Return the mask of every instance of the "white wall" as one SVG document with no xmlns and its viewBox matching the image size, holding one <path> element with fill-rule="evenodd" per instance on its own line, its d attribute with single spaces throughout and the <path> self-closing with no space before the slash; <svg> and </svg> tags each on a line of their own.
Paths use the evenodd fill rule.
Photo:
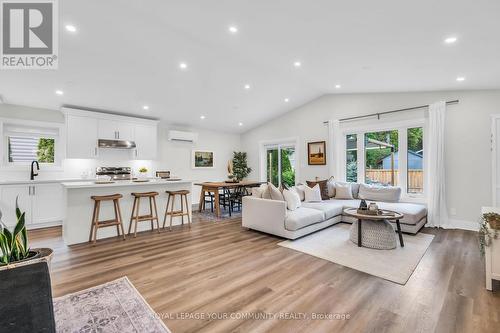
<svg viewBox="0 0 500 333">
<path fill-rule="evenodd" d="M 227 163 L 232 157 L 232 152 L 240 149 L 240 136 L 235 134 L 229 134 L 201 129 L 175 126 L 167 124 L 160 124 L 158 134 L 158 159 L 154 161 L 141 161 L 133 160 L 129 151 L 111 150 L 100 150 L 99 159 L 67 159 L 63 161 L 61 168 L 50 170 L 42 166 L 38 179 L 80 178 L 83 172 L 94 171 L 97 166 L 131 166 L 136 173 L 140 167 L 145 166 L 149 169 L 151 177 L 157 169 L 171 171 L 171 175 L 198 182 L 205 181 L 221 181 L 227 178 Z M 51 122 L 64 123 L 64 116 L 60 111 L 0 104 L 0 118 L 11 118 Z M 191 153 L 192 149 L 211 150 L 215 151 L 215 168 L 211 169 L 193 170 L 191 163 Z M 167 134 L 169 129 L 196 131 L 199 135 L 198 143 L 171 142 L 167 140 Z M 0 168 L 0 180 L 6 180 L 29 179 L 29 168 L 15 171 Z M 198 204 L 200 190 L 199 186 L 193 186 L 193 203 Z"/>
<path fill-rule="evenodd" d="M 449 216 L 457 226 L 469 227 L 478 220 L 481 206 L 491 205 L 490 114 L 500 114 L 500 90 L 492 91 L 455 91 L 408 93 L 397 93 L 326 95 L 311 102 L 242 135 L 241 142 L 242 150 L 247 151 L 250 165 L 255 170 L 250 177 L 258 180 L 259 160 L 259 142 L 281 138 L 298 137 L 300 143 L 299 170 L 299 182 L 316 178 L 326 178 L 330 177 L 328 166 L 307 166 L 307 141 L 328 140 L 328 130 L 323 121 L 428 104 L 436 101 L 460 99 L 460 104 L 448 106 L 446 144 L 448 208 L 456 210 L 456 215 Z M 383 117 L 381 121 L 392 121 L 425 117 L 428 112 L 421 110 Z M 359 123 L 378 122 L 375 118 Z"/>
</svg>

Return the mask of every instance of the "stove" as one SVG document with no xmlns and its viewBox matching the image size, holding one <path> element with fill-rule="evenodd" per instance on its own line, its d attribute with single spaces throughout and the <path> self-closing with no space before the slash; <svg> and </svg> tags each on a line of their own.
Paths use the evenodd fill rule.
<svg viewBox="0 0 500 333">
<path fill-rule="evenodd" d="M 132 179 L 132 175 L 131 168 L 129 167 L 97 167 L 96 170 L 96 175 L 99 176 L 107 176 L 111 177 L 111 180 L 130 180 Z"/>
</svg>

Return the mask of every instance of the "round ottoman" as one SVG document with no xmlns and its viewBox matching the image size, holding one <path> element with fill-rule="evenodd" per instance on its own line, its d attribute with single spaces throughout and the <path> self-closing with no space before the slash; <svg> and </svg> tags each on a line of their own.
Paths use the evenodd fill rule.
<svg viewBox="0 0 500 333">
<path fill-rule="evenodd" d="M 377 221 L 371 220 L 362 220 L 362 246 L 370 248 L 387 250 L 396 248 L 397 241 L 395 231 L 391 223 L 386 220 L 381 220 Z M 358 244 L 358 219 L 351 225 L 350 232 L 350 239 L 353 243 Z"/>
</svg>

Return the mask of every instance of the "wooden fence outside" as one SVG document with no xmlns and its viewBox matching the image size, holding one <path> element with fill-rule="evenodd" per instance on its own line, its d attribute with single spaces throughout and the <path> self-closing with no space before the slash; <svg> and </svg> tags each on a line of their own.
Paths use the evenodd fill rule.
<svg viewBox="0 0 500 333">
<path fill-rule="evenodd" d="M 408 188 L 409 192 L 418 193 L 423 191 L 423 185 L 424 179 L 423 174 L 423 170 L 408 170 Z M 391 183 L 391 169 L 365 169 L 366 178 L 378 183 L 387 184 Z M 394 170 L 394 174 L 396 185 L 397 185 L 399 173 L 398 170 Z"/>
</svg>

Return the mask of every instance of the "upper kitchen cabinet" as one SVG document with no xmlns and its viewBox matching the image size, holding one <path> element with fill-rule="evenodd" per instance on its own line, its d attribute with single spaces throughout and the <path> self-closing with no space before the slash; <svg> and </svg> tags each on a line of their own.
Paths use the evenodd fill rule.
<svg viewBox="0 0 500 333">
<path fill-rule="evenodd" d="M 96 158 L 98 154 L 97 146 L 98 134 L 98 121 L 96 118 L 74 115 L 69 114 L 66 116 L 67 132 L 67 145 L 66 143 L 67 158 L 76 158 L 89 159 Z"/>
<path fill-rule="evenodd" d="M 135 155 L 136 159 L 143 160 L 153 160 L 157 158 L 157 148 L 158 150 L 157 142 L 158 140 L 157 135 L 157 125 L 143 124 L 135 124 L 135 140 L 136 146 Z"/>
<path fill-rule="evenodd" d="M 131 152 L 130 157 L 135 159 L 148 160 L 156 159 L 157 155 L 157 133 L 158 121 L 140 118 L 116 115 L 111 114 L 66 108 L 61 109 L 66 116 L 67 130 L 67 158 L 76 158 L 89 159 L 98 158 L 99 150 L 112 148 L 98 148 L 98 139 L 130 141 L 135 141 L 135 148 Z"/>
<path fill-rule="evenodd" d="M 134 130 L 135 124 L 127 122 L 105 119 L 99 119 L 98 124 L 98 133 L 99 139 L 119 140 L 134 141 Z"/>
</svg>

